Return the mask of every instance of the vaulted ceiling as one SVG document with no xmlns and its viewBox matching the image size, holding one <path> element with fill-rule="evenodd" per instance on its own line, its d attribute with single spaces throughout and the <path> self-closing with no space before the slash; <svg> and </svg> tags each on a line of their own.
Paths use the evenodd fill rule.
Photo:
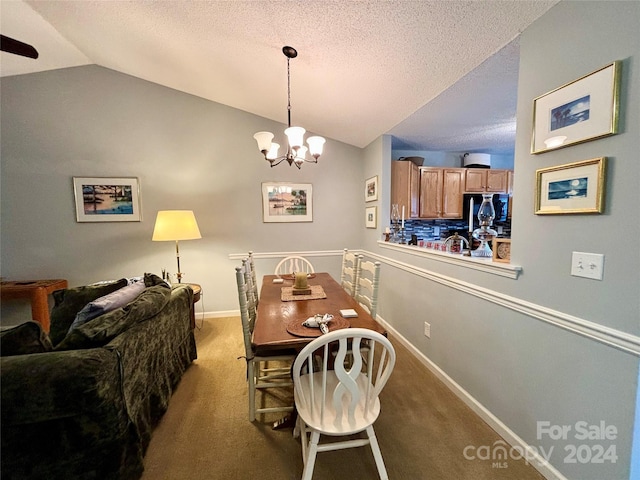
<svg viewBox="0 0 640 480">
<path fill-rule="evenodd" d="M 414 1 L 410 0 L 208 1 L 1 0 L 0 33 L 33 45 L 41 53 L 37 61 L 1 52 L 0 69 L 1 76 L 15 75 L 88 64 L 95 64 L 284 123 L 287 98 L 286 59 L 280 50 L 287 44 L 297 49 L 299 56 L 291 61 L 291 87 L 292 121 L 317 134 L 363 148 L 382 134 L 393 134 L 394 147 L 417 150 L 474 151 L 501 153 L 514 150 L 519 34 L 559 0 Z"/>
</svg>

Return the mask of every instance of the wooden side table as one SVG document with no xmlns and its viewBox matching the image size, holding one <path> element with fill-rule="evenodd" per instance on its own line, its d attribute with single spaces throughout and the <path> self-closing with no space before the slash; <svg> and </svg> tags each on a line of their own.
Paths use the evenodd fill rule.
<svg viewBox="0 0 640 480">
<path fill-rule="evenodd" d="M 27 298 L 30 299 L 32 311 L 32 319 L 41 324 L 44 331 L 49 332 L 50 328 L 50 318 L 48 302 L 48 295 L 57 290 L 68 288 L 68 282 L 64 279 L 48 279 L 44 280 L 10 281 L 0 282 L 0 297 L 1 301 Z"/>
</svg>

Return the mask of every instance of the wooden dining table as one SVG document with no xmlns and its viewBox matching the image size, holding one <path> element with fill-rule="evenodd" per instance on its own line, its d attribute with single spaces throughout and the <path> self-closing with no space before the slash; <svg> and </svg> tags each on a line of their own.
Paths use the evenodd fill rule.
<svg viewBox="0 0 640 480">
<path fill-rule="evenodd" d="M 274 283 L 274 279 L 281 278 L 276 275 L 265 275 L 263 279 L 252 340 L 256 352 L 287 348 L 301 349 L 320 334 L 318 329 L 309 329 L 308 337 L 299 327 L 305 320 L 317 314 L 329 314 L 335 317 L 329 324 L 330 329 L 353 327 L 371 329 L 386 336 L 386 329 L 379 323 L 354 299 L 342 287 L 329 273 L 314 273 L 308 279 L 308 285 L 312 287 L 317 285 L 321 286 L 326 298 L 316 299 L 303 299 L 283 300 L 283 288 L 292 287 L 295 279 L 284 277 L 284 283 Z M 339 310 L 354 309 L 358 317 L 350 318 L 343 318 Z"/>
</svg>

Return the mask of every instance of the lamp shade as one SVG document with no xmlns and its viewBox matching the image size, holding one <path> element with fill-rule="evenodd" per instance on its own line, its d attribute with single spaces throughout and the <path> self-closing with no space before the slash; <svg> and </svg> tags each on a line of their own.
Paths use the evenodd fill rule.
<svg viewBox="0 0 640 480">
<path fill-rule="evenodd" d="M 194 212 L 189 210 L 168 210 L 164 211 L 158 211 L 155 224 L 152 241 L 173 241 L 197 239 L 202 238 L 195 218 Z"/>
</svg>

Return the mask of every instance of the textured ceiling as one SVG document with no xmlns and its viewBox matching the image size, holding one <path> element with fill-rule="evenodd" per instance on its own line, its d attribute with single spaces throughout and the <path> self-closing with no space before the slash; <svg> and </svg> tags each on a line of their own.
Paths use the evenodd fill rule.
<svg viewBox="0 0 640 480">
<path fill-rule="evenodd" d="M 33 45 L 41 52 L 39 60 L 30 60 L 1 52 L 0 71 L 3 76 L 88 64 L 96 64 L 284 123 L 286 123 L 286 59 L 280 49 L 286 44 L 298 49 L 298 58 L 291 60 L 292 123 L 302 125 L 310 131 L 363 148 L 384 133 L 394 134 L 394 146 L 425 150 L 460 150 L 494 152 L 513 149 L 518 56 L 517 38 L 523 30 L 559 0 L 423 1 L 398 0 L 324 1 L 79 1 L 1 0 L 1 33 Z"/>
</svg>

